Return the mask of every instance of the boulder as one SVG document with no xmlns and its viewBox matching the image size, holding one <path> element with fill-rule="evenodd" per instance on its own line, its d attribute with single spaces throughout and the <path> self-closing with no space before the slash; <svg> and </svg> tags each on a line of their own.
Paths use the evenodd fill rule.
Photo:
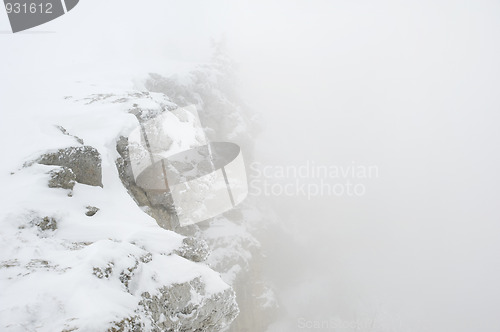
<svg viewBox="0 0 500 332">
<path fill-rule="evenodd" d="M 176 254 L 189 260 L 196 262 L 200 262 L 204 261 L 209 257 L 210 251 L 208 245 L 204 240 L 193 237 L 187 237 L 183 239 L 183 243 L 181 247 L 175 251 Z"/>
<path fill-rule="evenodd" d="M 93 216 L 100 210 L 99 208 L 92 206 L 87 206 L 86 209 L 87 209 L 86 216 L 92 217 Z"/>
<path fill-rule="evenodd" d="M 77 182 L 83 184 L 94 186 L 102 186 L 102 179 L 101 158 L 99 152 L 94 148 L 90 146 L 84 146 L 80 147 L 72 147 L 61 149 L 55 152 L 44 154 L 37 161 L 38 163 L 46 165 L 55 165 L 69 168 L 74 174 Z"/>
<path fill-rule="evenodd" d="M 147 292 L 142 294 L 143 299 L 140 304 L 148 315 L 153 327 L 152 332 L 171 331 L 193 331 L 216 332 L 222 331 L 228 328 L 239 312 L 235 299 L 235 294 L 233 290 L 229 288 L 222 292 L 207 296 L 205 289 L 205 285 L 198 277 L 190 281 L 161 288 L 158 294 L 152 295 Z"/>
</svg>

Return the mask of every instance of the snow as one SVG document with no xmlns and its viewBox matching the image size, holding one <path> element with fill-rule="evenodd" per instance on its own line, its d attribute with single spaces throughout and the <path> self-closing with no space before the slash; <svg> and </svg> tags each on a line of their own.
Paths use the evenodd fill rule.
<svg viewBox="0 0 500 332">
<path fill-rule="evenodd" d="M 9 108 L 15 110 L 7 115 L 9 125 L 4 127 L 1 136 L 5 145 L 3 162 L 0 173 L 0 199 L 2 203 L 0 237 L 0 326 L 3 331 L 59 331 L 76 327 L 86 330 L 100 330 L 111 323 L 133 315 L 143 292 L 156 293 L 160 287 L 189 281 L 198 277 L 205 283 L 207 296 L 223 291 L 229 287 L 218 274 L 203 263 L 194 263 L 172 253 L 182 245 L 183 236 L 162 228 L 134 202 L 120 181 L 115 163 L 117 158 L 116 141 L 121 136 L 127 136 L 137 125 L 136 117 L 128 112 L 132 103 L 148 109 L 158 107 L 159 103 L 172 104 L 165 97 L 155 93 L 151 98 L 126 97 L 137 93 L 132 84 L 118 84 L 110 88 L 104 83 L 98 86 L 75 82 L 59 86 L 52 82 L 50 87 L 41 85 L 27 98 L 11 96 Z M 76 183 L 70 198 L 68 190 L 48 187 L 49 171 L 58 167 L 35 164 L 23 167 L 45 153 L 67 147 L 80 145 L 71 134 L 77 136 L 98 150 L 102 159 L 103 188 Z M 132 269 L 147 253 L 152 253 L 150 262 L 140 265 L 140 271 L 131 280 L 129 293 L 120 279 L 120 272 Z M 57 229 L 42 231 L 32 223 L 34 219 L 48 217 L 57 219 Z M 99 211 L 91 218 L 85 215 L 87 205 L 98 207 Z M 63 126 L 70 135 L 64 135 L 56 126 Z M 101 99 L 103 94 L 114 94 L 110 97 Z M 108 268 L 112 271 L 108 276 L 104 271 Z"/>
<path fill-rule="evenodd" d="M 223 291 L 229 288 L 228 284 L 221 280 L 219 274 L 212 270 L 206 265 L 189 261 L 181 257 L 174 255 L 169 256 L 161 255 L 154 255 L 151 263 L 144 266 L 141 276 L 152 275 L 153 279 L 149 278 L 135 279 L 134 283 L 131 287 L 136 296 L 148 291 L 151 295 L 158 294 L 158 286 L 184 283 L 201 276 L 203 282 L 208 286 L 204 290 L 210 295 L 215 294 Z M 158 273 L 165 270 L 168 273 Z"/>
<path fill-rule="evenodd" d="M 179 12 L 205 23 L 207 11 L 193 12 L 190 5 L 168 3 L 156 4 L 161 10 L 152 11 L 135 3 L 115 0 L 106 3 L 90 0 L 81 3 L 68 14 L 43 26 L 40 31 L 56 31 L 51 33 L 0 34 L 2 53 L 0 65 L 0 133 L 2 152 L 0 167 L 0 281 L 0 331 L 60 331 L 77 327 L 85 331 L 101 330 L 112 321 L 129 317 L 137 307 L 142 291 L 156 292 L 159 287 L 200 278 L 204 282 L 207 296 L 225 290 L 229 287 L 218 274 L 203 263 L 194 263 L 172 253 L 181 246 L 183 236 L 162 228 L 134 202 L 119 179 L 115 163 L 117 158 L 116 141 L 121 136 L 127 137 L 137 126 L 137 118 L 128 112 L 135 105 L 155 112 L 165 108 L 169 110 L 175 106 L 167 97 L 159 93 L 150 93 L 147 97 L 136 94 L 145 91 L 144 80 L 152 72 L 176 78 L 188 86 L 193 80 L 188 73 L 201 61 L 209 58 L 210 37 L 219 37 L 218 33 L 193 27 L 193 21 L 180 18 Z M 29 167 L 22 167 L 45 153 L 80 145 L 74 135 L 98 150 L 102 159 L 103 188 L 76 183 L 70 198 L 66 189 L 48 188 L 49 171 L 58 167 L 35 164 Z M 150 253 L 151 261 L 138 267 L 139 273 L 129 282 L 130 294 L 119 279 L 120 272 L 133 267 Z M 182 121 L 165 129 L 172 133 L 177 132 L 179 140 L 178 150 L 193 144 L 185 139 L 187 130 L 192 127 Z M 57 229 L 42 231 L 32 223 L 34 219 L 48 217 L 57 219 Z M 118 8 L 121 14 L 114 17 L 111 25 L 105 11 Z M 85 216 L 86 206 L 95 206 L 100 210 L 92 217 Z M 97 277 L 109 268 L 113 271 L 108 277 Z M 7 30 L 6 22 L 0 19 L 0 29 Z M 68 134 L 63 134 L 58 126 L 64 127 Z M 212 6 L 200 2 L 208 11 Z M 225 240 L 231 241 L 229 231 Z M 188 113 L 188 121 L 195 120 Z M 179 31 L 184 33 L 157 33 Z M 182 52 L 177 46 L 183 44 Z"/>
</svg>

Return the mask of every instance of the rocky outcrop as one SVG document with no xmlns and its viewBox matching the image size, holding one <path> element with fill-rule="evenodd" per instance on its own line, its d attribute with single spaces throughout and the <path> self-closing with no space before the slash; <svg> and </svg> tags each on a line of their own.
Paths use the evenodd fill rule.
<svg viewBox="0 0 500 332">
<path fill-rule="evenodd" d="M 235 300 L 235 295 L 233 291 L 227 290 L 221 293 L 207 298 L 204 289 L 204 285 L 198 278 L 188 282 L 162 288 L 157 295 L 153 296 L 147 292 L 143 294 L 143 299 L 140 303 L 142 318 L 139 314 L 114 323 L 106 332 L 140 332 L 144 331 L 155 332 L 189 332 L 193 331 L 206 332 L 218 332 L 226 330 L 230 324 L 239 313 Z"/>
<path fill-rule="evenodd" d="M 183 239 L 183 243 L 181 247 L 175 251 L 176 254 L 189 260 L 196 262 L 201 262 L 206 260 L 210 254 L 210 251 L 208 245 L 204 240 L 193 237 L 187 237 Z"/>
<path fill-rule="evenodd" d="M 116 148 L 120 156 L 116 161 L 118 172 L 120 179 L 130 195 L 138 205 L 143 208 L 144 211 L 154 218 L 160 227 L 171 230 L 175 230 L 175 225 L 172 213 L 168 206 L 155 204 L 154 197 L 149 197 L 146 191 L 136 184 L 134 178 L 132 171 L 128 149 L 128 139 L 121 136 L 117 142 Z"/>
<path fill-rule="evenodd" d="M 162 280 L 156 280 L 157 267 L 149 267 L 163 258 L 148 252 L 139 256 L 133 253 L 128 255 L 134 260 L 119 258 L 115 261 L 93 267 L 93 275 L 99 279 L 112 281 L 119 280 L 128 293 L 139 298 L 138 307 L 134 310 L 134 314 L 112 324 L 108 331 L 146 331 L 157 332 L 170 331 L 174 332 L 189 331 L 217 332 L 226 330 L 239 312 L 234 291 L 228 287 L 221 289 L 213 290 L 213 285 L 207 283 L 209 279 L 206 272 L 187 281 L 174 283 L 169 285 L 162 285 Z M 152 282 L 152 287 L 146 285 Z M 210 270 L 209 275 L 215 273 Z M 154 281 L 149 281 L 152 276 Z M 173 260 L 179 262 L 178 258 Z"/>
<path fill-rule="evenodd" d="M 120 156 L 116 162 L 120 179 L 129 193 L 143 210 L 154 218 L 161 227 L 189 236 L 183 240 L 183 245 L 175 251 L 179 255 L 193 261 L 203 261 L 207 259 L 210 266 L 223 275 L 224 280 L 230 284 L 236 290 L 238 306 L 244 310 L 236 318 L 231 331 L 242 331 L 247 329 L 257 331 L 264 331 L 271 321 L 277 305 L 271 288 L 263 277 L 261 269 L 261 249 L 257 240 L 251 235 L 250 230 L 253 221 L 246 218 L 241 207 L 232 210 L 209 221 L 185 227 L 177 227 L 172 218 L 172 214 L 167 205 L 157 204 L 157 200 L 136 184 L 130 164 L 130 158 L 128 150 L 128 140 L 122 136 L 117 143 L 117 150 Z M 148 114 L 148 119 L 162 113 L 138 112 L 138 114 Z M 251 204 L 245 207 L 246 210 L 256 208 Z M 219 231 L 211 230 L 211 224 Z M 209 255 L 209 248 L 215 254 Z M 248 213 L 255 215 L 255 210 Z"/>
<path fill-rule="evenodd" d="M 50 179 L 48 185 L 51 188 L 61 188 L 66 189 L 73 190 L 76 180 L 76 176 L 70 168 L 66 167 L 60 167 L 60 168 L 49 171 Z"/>
<path fill-rule="evenodd" d="M 33 221 L 23 223 L 24 216 L 17 216 L 18 224 L 13 239 L 18 245 L 12 248 L 7 259 L 0 260 L 0 275 L 4 284 L 2 294 L 28 289 L 30 296 L 20 300 L 26 307 L 4 305 L 0 317 L 2 331 L 34 330 L 39 331 L 127 331 L 174 332 L 188 331 L 213 332 L 226 331 L 239 312 L 234 291 L 220 279 L 219 275 L 205 265 L 178 256 L 177 252 L 189 257 L 189 252 L 194 258 L 200 249 L 198 241 L 178 241 L 178 236 L 171 232 L 163 231 L 158 234 L 152 233 L 126 241 L 100 240 L 95 242 L 73 243 L 58 236 L 56 219 L 52 217 L 38 217 L 33 211 L 28 217 Z M 156 239 L 160 240 L 150 248 L 159 248 L 167 243 L 161 253 L 143 249 Z M 172 242 L 178 242 L 177 249 L 169 251 Z M 31 307 L 39 309 L 40 313 L 33 314 Z M 29 247 L 21 249 L 27 241 L 31 241 Z M 30 250 L 38 254 L 24 256 Z M 195 259 L 203 259 L 204 255 Z"/>
<path fill-rule="evenodd" d="M 55 152 L 44 154 L 36 161 L 41 164 L 60 166 L 68 168 L 74 173 L 75 179 L 78 183 L 94 186 L 102 186 L 102 181 L 101 158 L 99 152 L 94 148 L 90 146 L 84 146 L 80 147 L 72 147 L 61 149 Z"/>
<path fill-rule="evenodd" d="M 177 227 L 172 221 L 172 215 L 167 206 L 155 204 L 155 199 L 135 184 L 130 164 L 127 139 L 123 137 L 118 141 L 117 149 L 121 157 L 116 162 L 122 182 L 139 206 L 156 220 L 158 224 L 162 227 L 206 242 L 212 253 L 207 257 L 207 262 L 212 268 L 221 273 L 223 277 L 236 291 L 238 304 L 241 312 L 232 324 L 231 331 L 264 331 L 273 319 L 277 306 L 270 283 L 266 279 L 262 270 L 264 256 L 259 242 L 253 234 L 255 226 L 261 224 L 265 220 L 262 215 L 258 221 L 247 216 L 260 215 L 260 203 L 255 201 L 243 207 L 238 207 L 211 220 L 186 227 Z M 179 106 L 194 104 L 198 105 L 199 114 L 206 134 L 209 141 L 222 141 L 229 140 L 241 145 L 246 161 L 251 161 L 252 155 L 254 136 L 259 130 L 254 113 L 247 112 L 244 105 L 238 98 L 228 77 L 227 62 L 221 61 L 212 66 L 208 65 L 191 73 L 190 79 L 179 83 L 176 79 L 155 74 L 151 74 L 144 85 L 153 93 L 160 93 L 167 96 Z M 171 104 L 169 110 L 158 106 L 154 112 L 134 105 L 132 112 L 139 120 L 150 119 L 174 108 Z"/>
<path fill-rule="evenodd" d="M 207 297 L 205 284 L 198 277 L 188 282 L 161 288 L 156 296 L 147 292 L 142 295 L 143 299 L 140 303 L 146 313 L 150 314 L 150 319 L 153 327 L 151 332 L 174 331 L 196 331 L 217 332 L 225 330 L 238 314 L 239 310 L 236 304 L 234 291 L 230 289 Z"/>
<path fill-rule="evenodd" d="M 120 149 L 121 140 L 116 143 L 122 156 L 117 162 L 121 182 L 144 211 L 156 217 L 162 227 L 156 227 L 149 217 L 132 204 L 116 178 L 106 178 L 113 186 L 94 188 L 75 186 L 76 182 L 93 186 L 102 186 L 102 174 L 116 175 L 114 170 L 101 170 L 101 156 L 95 148 L 87 146 L 65 148 L 47 152 L 12 176 L 26 181 L 16 182 L 28 188 L 41 184 L 40 178 L 48 179 L 48 187 L 74 191 L 74 195 L 66 196 L 44 186 L 32 191 L 25 189 L 31 195 L 27 202 L 41 202 L 6 220 L 12 242 L 6 249 L 0 261 L 0 279 L 5 281 L 3 291 L 14 294 L 29 289 L 30 296 L 19 301 L 19 305 L 6 306 L 0 313 L 0 329 L 12 330 L 63 331 L 226 331 L 239 312 L 234 290 L 221 279 L 220 275 L 205 264 L 210 251 L 206 241 L 196 237 L 185 237 L 167 230 L 170 212 L 134 184 L 133 176 L 127 176 L 127 148 Z M 117 204 L 107 203 L 117 192 Z M 116 152 L 103 149 L 103 154 Z M 190 228 L 183 228 L 186 234 Z M 73 292 L 70 298 L 68 292 Z"/>
<path fill-rule="evenodd" d="M 241 312 L 231 326 L 230 331 L 265 331 L 275 317 L 278 306 L 273 290 L 272 284 L 266 277 L 263 268 L 265 257 L 264 251 L 257 237 L 258 230 L 271 221 L 270 215 L 262 213 L 266 204 L 253 197 L 247 197 L 248 204 L 244 204 L 207 222 L 196 225 L 197 230 L 190 230 L 191 234 L 206 241 L 212 252 L 207 261 L 210 266 L 222 274 L 224 280 L 232 286 L 237 295 L 237 299 Z M 144 84 L 149 91 L 166 94 L 180 106 L 198 104 L 200 109 L 199 115 L 209 141 L 224 141 L 229 140 L 241 146 L 247 166 L 252 160 L 255 138 L 260 131 L 257 114 L 249 111 L 238 97 L 235 87 L 233 64 L 221 51 L 215 54 L 213 63 L 199 68 L 190 73 L 189 80 L 180 81 L 173 77 L 167 77 L 157 74 L 151 74 Z"/>
<path fill-rule="evenodd" d="M 60 126 L 57 136 L 66 135 L 57 147 L 76 146 L 49 151 L 11 177 L 9 184 L 19 186 L 15 191 L 24 194 L 15 202 L 20 210 L 10 208 L 4 219 L 0 262 L 1 296 L 9 300 L 0 313 L 0 330 L 76 331 L 226 331 L 239 314 L 237 296 L 229 283 L 234 281 L 233 274 L 243 275 L 248 272 L 248 263 L 259 249 L 246 226 L 246 217 L 237 210 L 210 221 L 181 228 L 172 223 L 172 212 L 155 197 L 138 187 L 131 172 L 126 138 L 115 140 L 130 129 L 130 112 L 141 122 L 177 109 L 180 103 L 173 103 L 166 93 L 133 91 L 117 95 L 108 93 L 67 99 L 68 103 L 80 103 L 91 111 L 78 114 L 64 125 L 83 138 L 75 136 Z M 250 141 L 251 135 L 247 132 L 248 122 L 238 111 L 235 100 L 224 104 L 225 97 L 217 98 L 217 91 L 212 91 L 212 85 L 202 81 L 204 74 L 200 72 L 196 75 L 197 87 L 175 85 L 181 90 L 175 97 L 182 101 L 182 94 L 189 95 L 183 102 L 198 103 L 209 126 L 206 130 L 213 140 L 220 138 L 237 142 Z M 246 290 L 252 288 L 257 276 L 253 274 L 243 283 L 238 283 L 238 295 L 245 307 L 244 318 L 262 319 L 247 303 Z M 86 128 L 90 114 L 99 114 L 100 120 L 116 125 L 104 128 Z M 115 144 L 120 157 L 115 161 L 123 189 L 111 165 L 100 161 L 116 157 Z M 102 138 L 99 150 L 83 144 L 87 137 Z M 46 188 L 47 180 L 50 187 L 75 191 L 72 197 L 61 195 L 61 191 Z M 189 124 L 189 117 L 178 114 L 179 123 Z M 58 112 L 63 120 L 67 115 L 66 111 Z M 152 219 L 142 211 L 152 216 L 161 227 L 157 227 Z M 79 186 L 75 182 L 101 188 Z M 124 187 L 140 208 L 134 205 Z M 32 155 L 33 151 L 27 150 L 25 155 Z"/>
</svg>

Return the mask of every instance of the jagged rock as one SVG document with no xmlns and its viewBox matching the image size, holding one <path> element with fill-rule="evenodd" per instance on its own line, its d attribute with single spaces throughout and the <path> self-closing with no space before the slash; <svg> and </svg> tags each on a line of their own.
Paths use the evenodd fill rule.
<svg viewBox="0 0 500 332">
<path fill-rule="evenodd" d="M 86 215 L 90 217 L 95 215 L 100 209 L 96 207 L 92 206 L 87 206 L 86 208 L 87 210 Z"/>
<path fill-rule="evenodd" d="M 225 331 L 239 313 L 233 289 L 223 283 L 219 275 L 205 264 L 193 263 L 205 260 L 209 253 L 205 242 L 187 237 L 179 249 L 180 236 L 148 225 L 149 218 L 145 217 L 143 229 L 135 214 L 121 221 L 123 214 L 119 213 L 103 221 L 103 227 L 92 222 L 86 223 L 80 222 L 83 204 L 80 211 L 72 211 L 74 205 L 64 206 L 66 199 L 52 190 L 54 206 L 63 218 L 60 223 L 68 227 L 69 232 L 55 232 L 49 237 L 39 231 L 35 236 L 32 228 L 15 228 L 15 247 L 5 253 L 5 257 L 25 262 L 25 257 L 38 257 L 27 265 L 14 266 L 10 260 L 1 271 L 8 271 L 12 278 L 5 278 L 6 288 L 27 289 L 31 293 L 26 299 L 25 310 L 19 310 L 17 303 L 3 313 L 16 319 L 2 321 L 2 327 L 15 323 L 23 329 L 53 331 Z M 101 157 L 95 147 L 81 146 L 51 151 L 33 162 L 67 168 L 73 173 L 76 182 L 102 187 Z M 155 197 L 148 197 L 147 193 L 136 185 L 127 165 L 127 141 L 118 141 L 117 148 L 121 156 L 117 161 L 120 178 L 131 195 L 144 210 L 155 218 L 160 226 L 183 234 L 200 235 L 200 229 L 205 226 L 194 225 L 177 229 L 172 225 L 171 214 L 166 207 L 156 204 Z M 126 99 L 128 111 L 133 99 L 159 96 L 159 93 L 130 95 L 125 98 L 114 98 L 111 94 L 93 96 L 89 104 L 107 99 L 111 103 L 122 103 Z M 143 120 L 150 119 L 173 106 L 165 102 L 150 110 L 138 104 L 133 106 L 141 111 L 137 116 Z M 42 230 L 55 230 L 59 221 L 49 217 L 37 219 L 36 225 Z M 96 315 L 83 304 L 88 299 L 99 304 L 97 308 L 100 312 Z M 86 195 L 92 195 L 91 191 L 82 191 L 82 195 L 74 198 L 81 202 L 92 202 Z M 79 296 L 66 296 L 73 285 L 80 285 Z M 134 231 L 113 233 L 115 228 L 124 225 Z M 65 237 L 81 230 L 80 242 Z M 110 211 L 130 201 L 124 200 L 108 207 Z M 115 138 L 127 128 L 111 133 Z M 29 223 L 35 218 L 30 215 L 22 222 Z M 18 250 L 26 243 L 30 244 L 26 250 Z M 30 269 L 34 269 L 37 275 L 29 276 Z M 113 191 L 107 190 L 104 194 L 113 195 Z M 109 141 L 105 141 L 103 147 L 109 147 Z M 200 102 L 195 95 L 192 102 Z M 106 172 L 110 176 L 115 176 L 115 172 Z M 102 121 L 114 121 L 111 117 Z M 233 250 L 232 246 L 227 246 L 228 251 Z M 63 134 L 70 134 L 62 128 Z M 181 116 L 181 121 L 188 119 Z M 73 225 L 78 226 L 71 231 Z"/>
<path fill-rule="evenodd" d="M 192 237 L 187 237 L 183 239 L 183 245 L 178 249 L 174 252 L 180 256 L 195 262 L 200 262 L 204 261 L 209 257 L 210 251 L 207 243 L 203 240 Z"/>
<path fill-rule="evenodd" d="M 128 139 L 121 136 L 117 143 L 116 149 L 120 156 L 116 161 L 119 176 L 123 184 L 131 196 L 139 206 L 144 208 L 144 211 L 154 218 L 157 221 L 158 225 L 165 229 L 174 230 L 175 224 L 172 212 L 169 207 L 158 203 L 158 197 L 151 193 L 147 193 L 140 187 L 136 184 L 134 178 L 130 164 L 130 159 L 128 151 Z"/>
<path fill-rule="evenodd" d="M 45 231 L 49 230 L 54 231 L 57 229 L 57 222 L 55 218 L 49 217 L 45 216 L 47 217 L 40 218 L 36 218 L 33 222 L 40 230 Z"/>
<path fill-rule="evenodd" d="M 252 228 L 239 207 L 209 221 L 187 227 L 171 227 L 169 210 L 154 204 L 155 200 L 151 195 L 136 187 L 130 166 L 130 161 L 127 153 L 128 143 L 126 139 L 122 139 L 116 147 L 122 157 L 117 163 L 123 183 L 131 195 L 146 212 L 156 219 L 160 226 L 184 235 L 205 239 L 212 252 L 207 262 L 213 269 L 221 273 L 224 280 L 230 284 L 238 295 L 238 303 L 243 313 L 237 317 L 231 327 L 231 331 L 264 331 L 270 323 L 275 312 L 274 307 L 266 305 L 267 294 L 273 294 L 268 289 L 267 281 L 262 276 L 261 248 L 257 240 L 251 233 Z M 167 78 L 152 74 L 145 84 L 146 88 L 154 92 L 164 93 L 179 106 L 202 103 L 202 110 L 199 114 L 206 134 L 211 141 L 225 141 L 229 139 L 241 146 L 248 160 L 252 160 L 254 136 L 259 129 L 254 117 L 254 113 L 248 113 L 236 96 L 226 90 L 222 91 L 223 98 L 221 98 L 221 85 L 227 83 L 224 77 L 219 76 L 219 68 L 208 68 L 193 73 L 192 80 L 182 83 L 173 78 Z M 213 222 L 227 231 L 222 234 L 217 235 L 209 229 Z M 202 259 L 199 257 L 190 257 L 189 253 L 180 253 L 190 247 L 185 247 L 177 250 L 176 253 L 188 259 Z M 230 236 L 225 235 L 228 231 L 232 232 Z M 239 230 L 233 233 L 233 229 Z"/>
<path fill-rule="evenodd" d="M 170 331 L 193 331 L 216 332 L 225 330 L 238 314 L 239 310 L 235 300 L 235 292 L 231 289 L 208 296 L 205 291 L 205 285 L 198 277 L 188 282 L 160 288 L 159 294 L 152 295 L 147 292 L 142 294 L 143 300 L 139 303 L 149 315 L 153 327 L 151 332 Z"/>
<path fill-rule="evenodd" d="M 256 237 L 256 229 L 262 227 L 264 218 L 252 221 L 248 219 L 262 208 L 258 202 L 253 202 L 250 213 L 243 215 L 241 206 L 229 211 L 209 222 L 209 225 L 217 224 L 218 229 L 224 228 L 225 232 L 215 231 L 198 223 L 199 231 L 194 234 L 206 240 L 212 252 L 207 261 L 211 268 L 221 273 L 224 279 L 236 292 L 241 313 L 232 324 L 230 331 L 264 331 L 276 316 L 275 303 L 261 300 L 272 296 L 272 285 L 268 285 L 263 270 L 264 251 Z M 230 141 L 238 144 L 241 148 L 247 163 L 252 161 L 256 135 L 261 131 L 257 114 L 249 110 L 242 102 L 234 88 L 233 65 L 221 48 L 215 55 L 215 62 L 192 72 L 189 80 L 181 81 L 172 76 L 166 77 L 156 74 L 150 74 L 144 85 L 149 91 L 163 93 L 169 96 L 172 101 L 181 106 L 202 103 L 200 118 L 209 141 Z M 233 229 L 239 230 L 228 236 L 227 232 Z"/>
<path fill-rule="evenodd" d="M 93 186 L 102 186 L 102 181 L 101 158 L 99 152 L 94 148 L 90 146 L 84 146 L 80 147 L 71 147 L 63 149 L 60 149 L 56 152 L 44 154 L 37 161 L 38 163 L 46 165 L 55 165 L 70 168 L 74 174 L 77 182 Z"/>
<path fill-rule="evenodd" d="M 198 277 L 188 282 L 164 287 L 154 296 L 147 292 L 142 294 L 142 299 L 139 304 L 141 308 L 136 316 L 124 318 L 109 328 L 106 332 L 138 332 L 142 331 L 159 332 L 167 331 L 172 332 L 190 331 L 217 332 L 226 330 L 239 312 L 235 299 L 235 293 L 230 289 L 207 297 L 205 291 L 205 285 Z"/>
<path fill-rule="evenodd" d="M 52 170 L 49 172 L 50 178 L 48 185 L 51 188 L 60 188 L 73 190 L 76 180 L 76 176 L 70 168 L 66 167 L 60 167 L 62 168 Z"/>
<path fill-rule="evenodd" d="M 173 331 L 223 331 L 227 329 L 239 312 L 234 292 L 230 287 L 213 289 L 214 284 L 206 283 L 213 280 L 205 275 L 194 276 L 182 282 L 165 284 L 158 280 L 157 269 L 151 270 L 150 264 L 155 264 L 155 259 L 165 259 L 164 255 L 154 256 L 149 252 L 136 252 L 135 254 L 119 255 L 111 262 L 106 263 L 100 262 L 93 266 L 93 275 L 105 282 L 115 283 L 118 279 L 124 286 L 122 290 L 138 298 L 137 307 L 131 315 L 111 323 L 111 327 L 107 328 L 107 332 L 128 331 L 149 331 L 154 332 Z M 153 288 L 147 287 L 148 280 L 157 285 Z M 193 268 L 199 266 L 194 263 L 183 260 L 187 264 L 193 264 Z"/>
</svg>

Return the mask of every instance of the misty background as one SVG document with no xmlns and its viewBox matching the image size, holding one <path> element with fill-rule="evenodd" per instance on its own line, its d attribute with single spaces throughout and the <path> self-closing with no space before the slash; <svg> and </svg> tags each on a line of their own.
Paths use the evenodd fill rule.
<svg viewBox="0 0 500 332">
<path fill-rule="evenodd" d="M 276 330 L 296 330 L 302 317 L 313 322 L 335 318 L 345 322 L 360 321 L 362 331 L 497 331 L 500 327 L 500 274 L 499 161 L 498 150 L 499 136 L 500 2 L 426 2 L 369 1 L 363 2 L 292 2 L 261 6 L 243 25 L 248 26 L 255 22 L 255 30 L 242 28 L 245 37 L 239 40 L 254 40 L 255 44 L 240 56 L 246 58 L 246 89 L 254 108 L 262 112 L 267 129 L 259 139 L 262 159 L 272 165 L 303 164 L 308 160 L 325 165 L 348 165 L 353 161 L 362 165 L 379 165 L 380 178 L 364 181 L 368 193 L 362 197 L 321 197 L 312 199 L 279 197 L 275 201 L 282 215 L 304 241 L 301 250 L 281 249 L 279 241 L 275 241 L 276 250 L 271 251 L 273 270 L 281 280 L 294 280 L 281 295 L 289 314 L 285 322 L 276 325 Z"/>
<path fill-rule="evenodd" d="M 288 232 L 286 237 L 277 232 L 262 238 L 269 258 L 266 272 L 275 282 L 282 311 L 270 331 L 298 331 L 302 322 L 326 321 L 361 322 L 361 328 L 345 327 L 342 331 L 498 331 L 500 327 L 500 225 L 499 126 L 500 114 L 500 2 L 496 1 L 294 1 L 140 1 L 82 1 L 74 11 L 38 29 L 39 33 L 1 34 L 3 63 L 1 77 L 0 99 L 18 99 L 20 104 L 26 91 L 36 91 L 37 76 L 55 80 L 50 71 L 54 65 L 71 75 L 71 68 L 88 68 L 89 77 L 117 71 L 124 74 L 183 68 L 209 59 L 212 39 L 225 41 L 227 51 L 238 65 L 239 91 L 260 118 L 264 131 L 256 137 L 255 159 L 264 165 L 301 165 L 310 160 L 319 165 L 378 165 L 380 177 L 363 181 L 367 193 L 361 197 L 267 197 Z M 23 114 L 4 113 L 3 124 L 21 119 Z M 6 14 L 0 10 L 0 31 L 9 31 Z"/>
</svg>

